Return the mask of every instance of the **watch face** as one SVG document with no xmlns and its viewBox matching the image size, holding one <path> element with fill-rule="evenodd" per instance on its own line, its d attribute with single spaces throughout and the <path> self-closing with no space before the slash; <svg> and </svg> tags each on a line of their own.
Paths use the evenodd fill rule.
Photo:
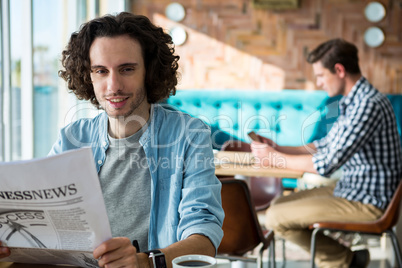
<svg viewBox="0 0 402 268">
<path fill-rule="evenodd" d="M 150 255 L 152 258 L 154 266 L 154 268 L 164 268 L 168 267 L 166 265 L 165 257 L 163 253 L 150 253 L 153 255 Z"/>
<path fill-rule="evenodd" d="M 165 258 L 164 254 L 162 254 L 160 255 L 155 257 L 155 267 L 158 268 L 165 268 L 167 267 L 166 264 Z"/>
</svg>

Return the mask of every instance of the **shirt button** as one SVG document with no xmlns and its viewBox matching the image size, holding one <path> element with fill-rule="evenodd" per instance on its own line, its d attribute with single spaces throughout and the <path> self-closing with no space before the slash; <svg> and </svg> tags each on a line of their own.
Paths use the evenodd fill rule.
<svg viewBox="0 0 402 268">
<path fill-rule="evenodd" d="M 108 143 L 104 141 L 102 145 L 105 147 L 107 144 Z"/>
<path fill-rule="evenodd" d="M 102 164 L 102 160 L 98 160 L 98 164 Z"/>
</svg>

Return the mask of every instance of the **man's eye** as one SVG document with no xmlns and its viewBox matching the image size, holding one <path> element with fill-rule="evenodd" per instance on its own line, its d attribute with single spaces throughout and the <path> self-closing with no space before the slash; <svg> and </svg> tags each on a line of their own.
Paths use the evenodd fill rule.
<svg viewBox="0 0 402 268">
<path fill-rule="evenodd" d="M 125 73 L 134 71 L 134 68 L 130 67 L 126 67 L 128 68 L 124 68 L 123 67 L 122 72 L 126 72 Z"/>
<path fill-rule="evenodd" d="M 100 69 L 95 69 L 91 70 L 91 73 L 100 74 L 105 74 L 106 72 L 106 70 Z"/>
</svg>

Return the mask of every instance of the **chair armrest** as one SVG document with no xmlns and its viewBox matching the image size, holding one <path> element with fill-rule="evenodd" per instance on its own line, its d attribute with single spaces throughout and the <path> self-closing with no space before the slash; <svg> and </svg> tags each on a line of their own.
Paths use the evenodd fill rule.
<svg viewBox="0 0 402 268">
<path fill-rule="evenodd" d="M 381 226 L 381 222 L 377 220 L 378 221 L 370 222 L 321 222 L 315 223 L 309 226 L 309 229 L 316 229 L 314 228 L 327 229 L 336 230 L 340 231 L 359 232 L 378 234 L 380 234 L 385 231 Z"/>
</svg>

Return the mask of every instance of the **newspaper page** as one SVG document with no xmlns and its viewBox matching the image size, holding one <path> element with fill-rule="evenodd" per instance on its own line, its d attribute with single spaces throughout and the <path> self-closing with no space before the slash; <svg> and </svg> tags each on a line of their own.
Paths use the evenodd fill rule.
<svg viewBox="0 0 402 268">
<path fill-rule="evenodd" d="M 98 177 L 93 158 L 92 151 L 90 147 L 66 152 L 56 156 L 26 161 L 0 163 L 0 239 L 4 245 L 10 247 L 11 255 L 0 260 L 9 262 L 51 264 L 69 264 L 82 267 L 98 267 L 97 262 L 93 257 L 92 252 L 98 245 L 112 237 L 109 223 Z"/>
</svg>

